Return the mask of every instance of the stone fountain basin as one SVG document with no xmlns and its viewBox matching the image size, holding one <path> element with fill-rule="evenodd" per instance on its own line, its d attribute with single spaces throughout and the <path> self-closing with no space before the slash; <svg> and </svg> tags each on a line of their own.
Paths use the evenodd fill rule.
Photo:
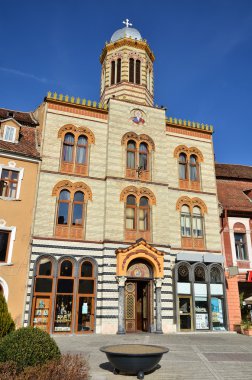
<svg viewBox="0 0 252 380">
<path fill-rule="evenodd" d="M 132 344 L 120 344 L 118 345 L 110 345 L 101 347 L 100 350 L 105 353 L 109 361 L 114 368 L 114 373 L 119 373 L 120 371 L 126 374 L 137 374 L 138 379 L 144 379 L 144 373 L 150 371 L 155 368 L 161 359 L 163 354 L 168 352 L 170 350 L 168 348 L 161 346 L 154 345 Z"/>
</svg>

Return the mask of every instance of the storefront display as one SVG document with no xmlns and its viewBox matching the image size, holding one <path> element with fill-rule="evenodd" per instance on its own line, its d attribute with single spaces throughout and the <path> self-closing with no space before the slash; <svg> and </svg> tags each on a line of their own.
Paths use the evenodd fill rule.
<svg viewBox="0 0 252 380">
<path fill-rule="evenodd" d="M 70 295 L 57 295 L 56 304 L 55 320 L 54 327 L 54 331 L 57 332 L 67 332 L 71 331 L 72 313 L 72 296 Z"/>
<path fill-rule="evenodd" d="M 41 329 L 47 332 L 49 320 L 49 314 L 50 298 L 44 297 L 37 297 L 35 301 L 35 305 L 33 322 L 33 326 Z"/>
<path fill-rule="evenodd" d="M 216 330 L 225 330 L 224 326 L 223 307 L 222 303 L 223 303 L 222 299 L 220 298 L 215 297 L 211 297 L 211 305 L 212 317 L 213 329 Z"/>
</svg>

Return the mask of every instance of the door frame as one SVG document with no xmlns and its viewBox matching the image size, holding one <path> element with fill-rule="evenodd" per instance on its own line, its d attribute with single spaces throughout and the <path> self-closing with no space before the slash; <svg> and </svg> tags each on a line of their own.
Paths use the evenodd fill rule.
<svg viewBox="0 0 252 380">
<path fill-rule="evenodd" d="M 179 331 L 184 332 L 194 331 L 194 322 L 192 306 L 192 297 L 191 295 L 187 295 L 179 294 L 181 295 L 177 295 L 177 302 L 178 306 L 177 311 L 178 323 Z M 186 298 L 190 300 L 190 313 L 186 313 L 180 314 L 179 306 L 179 302 L 180 298 Z M 182 315 L 190 315 L 191 319 L 191 328 L 189 329 L 181 329 L 180 326 L 180 316 Z"/>
</svg>

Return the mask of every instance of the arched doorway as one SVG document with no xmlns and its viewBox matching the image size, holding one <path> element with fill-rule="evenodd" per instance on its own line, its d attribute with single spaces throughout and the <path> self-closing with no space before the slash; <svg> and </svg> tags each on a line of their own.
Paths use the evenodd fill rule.
<svg viewBox="0 0 252 380">
<path fill-rule="evenodd" d="M 135 259 L 129 263 L 126 274 L 127 279 L 125 285 L 125 328 L 126 332 L 147 332 L 151 330 L 151 325 L 153 322 L 153 271 L 151 266 L 144 260 Z"/>
</svg>

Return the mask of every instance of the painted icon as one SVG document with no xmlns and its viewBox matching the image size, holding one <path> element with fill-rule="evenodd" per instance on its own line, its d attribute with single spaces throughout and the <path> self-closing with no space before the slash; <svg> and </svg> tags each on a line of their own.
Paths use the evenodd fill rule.
<svg viewBox="0 0 252 380">
<path fill-rule="evenodd" d="M 131 120 L 136 124 L 141 125 L 145 123 L 145 121 L 143 117 L 143 114 L 141 110 L 135 110 L 133 116 L 132 118 L 131 116 Z"/>
</svg>

